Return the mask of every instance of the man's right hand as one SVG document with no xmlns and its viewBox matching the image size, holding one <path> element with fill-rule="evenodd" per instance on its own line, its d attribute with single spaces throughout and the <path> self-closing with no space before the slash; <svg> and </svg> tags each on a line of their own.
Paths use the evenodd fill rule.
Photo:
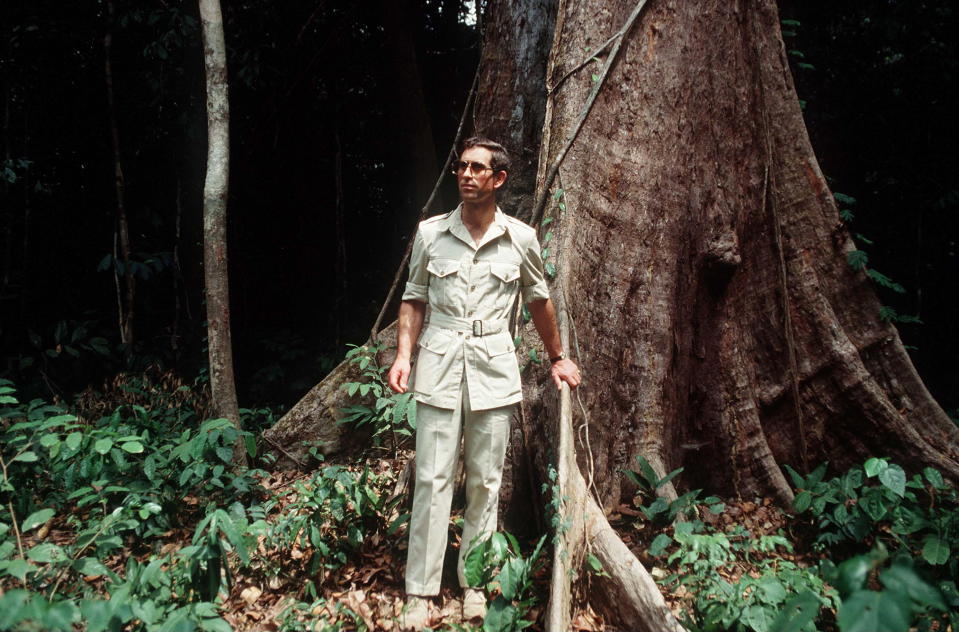
<svg viewBox="0 0 959 632">
<path fill-rule="evenodd" d="M 387 378 L 389 387 L 396 393 L 403 393 L 407 392 L 408 382 L 411 370 L 411 365 L 409 359 L 397 358 L 389 370 Z"/>
</svg>

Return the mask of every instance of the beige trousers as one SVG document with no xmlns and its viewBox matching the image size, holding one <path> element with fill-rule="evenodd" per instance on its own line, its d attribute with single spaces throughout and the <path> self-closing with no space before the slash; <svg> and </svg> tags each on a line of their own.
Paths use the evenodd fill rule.
<svg viewBox="0 0 959 632">
<path fill-rule="evenodd" d="M 431 596 L 439 593 L 443 563 L 446 547 L 456 465 L 462 437 L 466 483 L 466 506 L 462 542 L 457 569 L 460 586 L 467 587 L 464 572 L 464 560 L 470 544 L 478 536 L 483 536 L 495 531 L 497 524 L 498 499 L 509 432 L 510 419 L 516 404 L 482 411 L 471 411 L 466 383 L 464 378 L 456 408 L 452 410 L 417 403 L 416 470 L 406 572 L 406 592 L 413 595 Z"/>
</svg>

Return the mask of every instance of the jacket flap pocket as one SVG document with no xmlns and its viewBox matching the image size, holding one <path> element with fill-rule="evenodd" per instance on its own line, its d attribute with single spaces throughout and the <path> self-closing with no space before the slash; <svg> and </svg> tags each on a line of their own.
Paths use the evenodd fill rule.
<svg viewBox="0 0 959 632">
<path fill-rule="evenodd" d="M 427 270 L 432 274 L 438 277 L 445 277 L 458 271 L 460 266 L 459 260 L 445 259 L 431 259 L 427 265 Z"/>
<path fill-rule="evenodd" d="M 520 275 L 519 266 L 509 263 L 491 262 L 490 267 L 491 273 L 502 281 L 507 283 L 517 280 Z"/>
<path fill-rule="evenodd" d="M 483 337 L 485 344 L 488 356 L 492 357 L 508 353 L 514 352 L 515 348 L 512 337 L 508 331 L 501 332 Z"/>
<path fill-rule="evenodd" d="M 441 330 L 432 328 L 428 328 L 420 337 L 418 342 L 418 346 L 440 355 L 446 354 L 453 341 L 453 336 L 448 332 Z"/>
</svg>

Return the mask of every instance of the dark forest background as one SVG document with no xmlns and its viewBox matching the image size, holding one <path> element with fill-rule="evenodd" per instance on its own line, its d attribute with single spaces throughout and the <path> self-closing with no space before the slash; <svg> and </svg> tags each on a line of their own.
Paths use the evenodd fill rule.
<svg viewBox="0 0 959 632">
<path fill-rule="evenodd" d="M 2 110 L 0 376 L 15 380 L 26 394 L 67 396 L 120 370 L 170 369 L 188 377 L 203 375 L 206 360 L 202 289 L 202 187 L 207 153 L 203 63 L 196 4 L 177 0 L 117 1 L 115 19 L 108 20 L 106 2 L 7 1 L 0 3 Z M 290 405 L 342 358 L 347 344 L 365 341 L 425 200 L 449 150 L 479 58 L 482 3 L 445 0 L 354 2 L 244 0 L 224 3 L 231 103 L 230 254 L 233 331 L 240 403 Z M 780 2 L 786 45 L 814 147 L 861 249 L 868 253 L 868 265 L 890 279 L 879 291 L 928 387 L 948 411 L 959 409 L 959 295 L 956 291 L 959 190 L 956 11 L 949 1 L 803 2 Z M 103 36 L 111 32 L 116 117 L 137 282 L 134 344 L 119 345 L 114 249 L 117 207 Z M 456 202 L 451 178 L 432 207 L 436 213 Z"/>
</svg>

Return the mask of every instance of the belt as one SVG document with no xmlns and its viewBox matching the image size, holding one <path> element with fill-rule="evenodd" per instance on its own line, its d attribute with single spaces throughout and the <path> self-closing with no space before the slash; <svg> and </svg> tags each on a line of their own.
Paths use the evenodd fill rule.
<svg viewBox="0 0 959 632">
<path fill-rule="evenodd" d="M 449 316 L 449 315 L 433 311 L 430 316 L 428 326 L 438 327 L 438 328 L 470 333 L 475 336 L 483 336 L 497 333 L 508 330 L 509 324 L 508 319 L 497 319 L 475 320 L 464 318 Z"/>
</svg>

